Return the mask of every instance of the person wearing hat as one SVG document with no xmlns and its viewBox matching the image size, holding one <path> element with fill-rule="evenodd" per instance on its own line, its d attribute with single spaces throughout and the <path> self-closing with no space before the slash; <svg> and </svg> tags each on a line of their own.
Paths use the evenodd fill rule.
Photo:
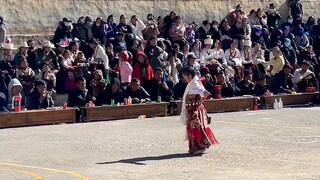
<svg viewBox="0 0 320 180">
<path fill-rule="evenodd" d="M 292 68 L 290 64 L 285 64 L 280 72 L 276 74 L 275 75 L 271 80 L 270 89 L 274 94 L 284 93 L 291 94 L 291 92 L 295 91 L 293 80 L 293 75 L 291 74 Z"/>
<path fill-rule="evenodd" d="M 187 55 L 187 60 L 183 67 L 184 68 L 190 67 L 193 68 L 196 74 L 196 76 L 200 77 L 201 76 L 200 71 L 200 64 L 196 61 L 198 61 L 196 55 L 193 53 L 189 53 L 188 57 Z"/>
<path fill-rule="evenodd" d="M 125 102 L 124 101 L 123 95 L 124 97 L 123 91 L 121 88 L 121 83 L 119 79 L 118 78 L 114 78 L 111 82 L 111 86 L 107 86 L 97 97 L 95 103 L 95 105 L 99 106 L 104 105 L 111 105 L 111 100 L 114 100 L 114 104 L 121 103 Z"/>
<path fill-rule="evenodd" d="M 14 60 L 15 58 L 15 63 L 17 66 L 20 65 L 20 60 L 23 55 L 25 57 L 28 58 L 28 53 L 29 55 L 28 51 L 30 46 L 26 43 L 28 42 L 23 42 L 19 48 L 19 52 L 15 55 Z"/>
<path fill-rule="evenodd" d="M 261 26 L 256 26 L 258 27 L 254 27 L 252 31 L 251 40 L 254 43 L 258 43 L 260 44 L 262 49 L 264 50 L 268 49 L 267 48 L 263 35 L 263 31 Z"/>
<path fill-rule="evenodd" d="M 35 72 L 30 68 L 26 58 L 27 57 L 21 56 L 20 63 L 16 71 L 16 76 L 17 78 L 21 83 L 23 87 L 23 89 L 21 93 L 22 95 L 22 102 L 23 104 L 28 101 L 27 100 L 30 92 L 33 86 L 33 82 L 35 81 Z"/>
<path fill-rule="evenodd" d="M 309 44 L 309 39 L 305 32 L 305 29 L 304 28 L 300 26 L 301 27 L 297 28 L 297 32 L 295 36 L 296 44 L 300 52 L 304 51 L 307 46 L 308 48 Z"/>
<path fill-rule="evenodd" d="M 295 40 L 295 37 L 291 32 L 292 29 L 288 26 L 284 26 L 286 27 L 283 27 L 283 34 L 281 38 L 281 42 L 284 44 L 285 37 L 286 38 L 290 39 L 291 43 L 291 44 L 296 52 L 297 53 L 299 53 L 299 50 Z"/>
<path fill-rule="evenodd" d="M 252 65 L 254 64 L 253 59 L 252 46 L 252 42 L 249 40 L 245 40 L 244 43 L 244 49 L 245 50 L 241 51 L 241 55 L 242 63 L 243 64 L 245 69 L 252 69 Z"/>
<path fill-rule="evenodd" d="M 30 93 L 28 101 L 27 108 L 28 110 L 39 109 L 45 109 L 49 107 L 53 107 L 54 106 L 54 102 L 52 98 L 51 94 L 46 91 L 46 82 L 43 80 L 36 80 L 34 84 L 34 87 L 32 92 Z"/>
<path fill-rule="evenodd" d="M 304 60 L 301 65 L 301 68 L 295 70 L 293 77 L 293 80 L 294 86 L 296 90 L 301 92 L 305 92 L 307 87 L 317 87 L 318 82 L 317 82 L 315 74 L 309 69 L 311 66 L 311 62 L 307 60 Z"/>
<path fill-rule="evenodd" d="M 61 39 L 69 38 L 73 37 L 71 36 L 71 32 L 73 28 L 71 19 L 67 17 L 65 17 L 61 20 L 63 21 L 60 21 L 58 26 L 54 34 L 52 41 L 54 44 L 59 43 Z"/>
<path fill-rule="evenodd" d="M 17 78 L 13 78 L 8 85 L 8 89 L 7 104 L 7 108 L 10 112 L 11 111 L 14 109 L 13 106 L 13 97 L 16 96 L 21 96 L 21 93 L 23 89 L 23 87 L 19 80 Z M 24 106 L 24 100 L 21 105 L 22 106 Z"/>
<path fill-rule="evenodd" d="M 207 37 L 204 41 L 204 46 L 201 52 L 200 59 L 201 64 L 206 64 L 204 65 L 210 64 L 210 62 L 214 59 L 213 54 L 213 52 L 211 48 L 213 44 L 213 38 L 212 40 L 211 36 L 207 36 Z"/>
<path fill-rule="evenodd" d="M 49 64 L 50 69 L 55 73 L 59 72 L 60 66 L 58 62 L 58 57 L 54 51 L 53 52 L 54 45 L 49 41 L 43 41 L 42 46 L 42 48 L 38 48 L 36 51 L 38 55 L 35 61 L 36 66 L 36 70 L 34 71 L 39 72 L 42 68 L 43 64 L 45 63 Z"/>
<path fill-rule="evenodd" d="M 296 52 L 291 44 L 291 40 L 289 38 L 285 38 L 283 47 L 281 49 L 282 53 L 283 53 L 285 58 L 293 68 L 293 72 L 298 68 L 298 64 L 297 66 L 298 61 Z"/>
<path fill-rule="evenodd" d="M 236 93 L 238 96 L 249 95 L 253 95 L 254 93 L 254 84 L 252 80 L 253 80 L 253 74 L 251 70 L 245 70 L 244 72 L 244 76 L 243 80 L 240 81 L 237 85 Z"/>
<path fill-rule="evenodd" d="M 14 55 L 12 52 L 13 48 L 14 50 L 14 45 L 11 40 L 12 39 L 7 39 L 3 46 L 3 50 L 4 51 L 0 52 L 0 71 L 7 76 L 9 77 L 6 77 L 10 79 L 15 77 L 15 66 Z M 12 78 L 9 78 L 10 77 Z"/>
</svg>

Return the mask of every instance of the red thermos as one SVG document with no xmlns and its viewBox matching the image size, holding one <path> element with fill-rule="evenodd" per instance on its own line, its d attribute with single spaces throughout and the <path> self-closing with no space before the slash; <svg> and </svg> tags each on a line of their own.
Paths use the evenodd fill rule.
<svg viewBox="0 0 320 180">
<path fill-rule="evenodd" d="M 215 99 L 221 99 L 221 87 L 223 86 L 219 85 L 215 85 Z"/>
<path fill-rule="evenodd" d="M 20 112 L 21 110 L 21 105 L 22 97 L 20 96 L 14 96 L 14 112 Z"/>
</svg>

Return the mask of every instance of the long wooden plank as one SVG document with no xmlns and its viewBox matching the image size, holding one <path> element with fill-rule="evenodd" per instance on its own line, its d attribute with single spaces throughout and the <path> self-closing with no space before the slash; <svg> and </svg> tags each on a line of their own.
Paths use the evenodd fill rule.
<svg viewBox="0 0 320 180">
<path fill-rule="evenodd" d="M 154 103 L 142 104 L 138 104 L 123 106 L 106 106 L 90 107 L 92 108 L 84 107 L 80 109 L 83 109 L 81 110 L 87 112 L 85 113 L 84 113 L 88 122 L 93 121 L 101 121 L 112 120 L 123 119 L 136 118 L 140 116 L 141 115 L 146 115 L 147 117 L 162 116 L 167 116 L 167 109 L 168 103 L 162 102 L 164 103 Z"/>
<path fill-rule="evenodd" d="M 70 109 L 48 110 L 36 110 L 26 111 L 16 112 L 4 113 L 0 113 L 0 128 L 7 127 L 16 127 L 23 126 L 38 125 L 42 125 L 60 123 L 71 123 L 75 122 L 76 110 L 72 108 L 68 108 Z"/>
<path fill-rule="evenodd" d="M 232 98 L 228 98 L 218 99 L 206 100 L 204 103 L 204 105 L 209 113 L 219 112 L 238 111 L 247 109 L 251 109 L 253 105 L 253 101 L 254 97 L 236 97 Z M 174 106 L 175 104 L 176 108 L 174 112 L 174 115 L 180 115 L 182 106 L 182 102 L 180 101 L 172 101 L 172 105 Z"/>
<path fill-rule="evenodd" d="M 319 92 L 314 92 L 316 93 L 308 93 L 290 94 L 286 94 L 269 96 L 265 96 L 261 97 L 262 102 L 264 105 L 266 109 L 271 106 L 273 106 L 273 104 L 275 101 L 276 98 L 278 102 L 281 97 L 281 99 L 283 103 L 283 105 L 295 105 L 312 103 L 316 101 L 319 95 Z"/>
</svg>

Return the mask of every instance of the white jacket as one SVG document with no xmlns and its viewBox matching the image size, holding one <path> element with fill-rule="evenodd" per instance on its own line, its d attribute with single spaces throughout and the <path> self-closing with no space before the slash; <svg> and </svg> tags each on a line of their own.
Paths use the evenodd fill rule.
<svg viewBox="0 0 320 180">
<path fill-rule="evenodd" d="M 142 32 L 146 27 L 146 26 L 142 21 L 138 19 L 136 23 L 136 26 L 131 23 L 133 22 L 129 22 L 128 24 L 132 29 L 133 35 L 135 39 L 141 41 L 139 40 L 143 40 L 143 36 Z"/>
</svg>

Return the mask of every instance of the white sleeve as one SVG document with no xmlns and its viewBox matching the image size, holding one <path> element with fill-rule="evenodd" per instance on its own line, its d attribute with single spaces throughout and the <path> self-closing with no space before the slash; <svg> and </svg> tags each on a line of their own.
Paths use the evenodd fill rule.
<svg viewBox="0 0 320 180">
<path fill-rule="evenodd" d="M 102 46 L 98 46 L 97 54 L 97 58 L 102 58 L 104 63 L 104 67 L 105 69 L 109 69 L 109 61 L 108 57 L 105 52 L 103 47 Z"/>
<path fill-rule="evenodd" d="M 139 18 L 137 22 L 138 22 L 138 29 L 142 31 L 143 30 L 147 27 L 146 26 Z"/>
<path fill-rule="evenodd" d="M 195 81 L 190 89 L 188 93 L 191 94 L 199 94 L 202 98 L 204 95 L 204 93 L 206 90 L 200 81 L 198 80 L 199 81 Z"/>
<path fill-rule="evenodd" d="M 61 62 L 61 64 L 64 68 L 69 69 L 71 67 L 67 64 L 67 60 L 65 59 L 64 58 Z"/>
</svg>

